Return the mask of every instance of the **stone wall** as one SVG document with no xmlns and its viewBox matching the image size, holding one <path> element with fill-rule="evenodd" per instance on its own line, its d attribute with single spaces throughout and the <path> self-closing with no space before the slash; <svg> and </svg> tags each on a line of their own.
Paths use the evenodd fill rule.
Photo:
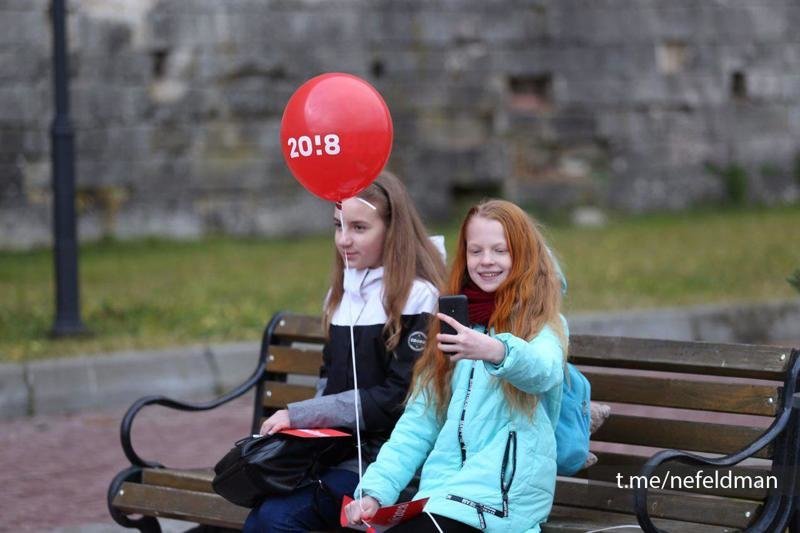
<svg viewBox="0 0 800 533">
<path fill-rule="evenodd" d="M 327 227 L 330 217 L 317 215 L 323 205 L 294 182 L 282 161 L 278 135 L 281 114 L 288 97 L 304 80 L 325 71 L 346 71 L 366 78 L 380 90 L 394 114 L 395 142 L 389 166 L 405 179 L 424 214 L 449 217 L 453 197 L 472 190 L 505 195 L 520 202 L 559 209 L 588 204 L 634 211 L 681 208 L 726 199 L 772 203 L 792 202 L 800 198 L 800 44 L 795 33 L 800 21 L 800 3 L 787 0 L 299 0 L 68 0 L 73 122 L 76 129 L 79 232 L 82 239 L 152 235 L 193 237 L 212 232 L 246 235 L 292 234 Z M 48 244 L 50 237 L 49 125 L 52 118 L 51 39 L 47 0 L 0 0 L 0 248 Z"/>
</svg>

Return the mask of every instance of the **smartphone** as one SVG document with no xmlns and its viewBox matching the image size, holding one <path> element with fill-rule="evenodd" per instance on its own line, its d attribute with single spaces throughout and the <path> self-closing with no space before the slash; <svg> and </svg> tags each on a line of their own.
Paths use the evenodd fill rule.
<svg viewBox="0 0 800 533">
<path fill-rule="evenodd" d="M 438 300 L 439 312 L 447 315 L 453 318 L 463 325 L 468 326 L 468 309 L 467 305 L 468 301 L 466 295 L 458 294 L 460 295 L 440 296 Z M 448 324 L 442 321 L 440 327 L 440 332 L 446 334 L 456 334 L 455 329 Z"/>
</svg>

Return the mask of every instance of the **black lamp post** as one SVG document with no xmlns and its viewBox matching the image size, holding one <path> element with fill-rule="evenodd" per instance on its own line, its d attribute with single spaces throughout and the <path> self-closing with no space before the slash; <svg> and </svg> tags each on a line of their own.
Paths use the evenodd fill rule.
<svg viewBox="0 0 800 533">
<path fill-rule="evenodd" d="M 65 336 L 85 333 L 86 329 L 81 320 L 78 275 L 78 248 L 76 235 L 74 171 L 74 134 L 69 115 L 69 99 L 65 0 L 52 0 L 51 15 L 53 30 L 53 53 L 55 114 L 51 129 L 51 146 L 53 203 L 54 257 L 56 292 L 56 315 L 52 331 L 53 336 Z"/>
</svg>

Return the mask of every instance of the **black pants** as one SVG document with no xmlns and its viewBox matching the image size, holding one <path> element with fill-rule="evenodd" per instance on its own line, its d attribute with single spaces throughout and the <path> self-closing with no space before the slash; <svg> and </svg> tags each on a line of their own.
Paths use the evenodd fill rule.
<svg viewBox="0 0 800 533">
<path fill-rule="evenodd" d="M 387 530 L 387 533 L 437 533 L 439 531 L 427 513 L 421 513 L 412 519 Z M 432 514 L 441 529 L 445 533 L 466 533 L 475 532 L 480 530 L 453 519 L 436 514 Z"/>
</svg>

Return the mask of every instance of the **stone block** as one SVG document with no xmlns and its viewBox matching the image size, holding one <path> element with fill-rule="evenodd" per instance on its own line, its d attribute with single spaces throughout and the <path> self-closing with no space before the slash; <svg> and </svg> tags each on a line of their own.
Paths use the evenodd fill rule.
<svg viewBox="0 0 800 533">
<path fill-rule="evenodd" d="M 725 306 L 708 306 L 695 309 L 691 314 L 691 319 L 696 340 L 712 342 L 761 343 L 773 340 L 772 329 L 776 316 L 782 314 L 780 310 L 770 305 L 760 305 L 742 306 L 729 305 Z M 792 306 L 787 306 L 782 310 L 789 310 Z M 795 305 L 794 312 L 796 316 L 797 310 Z"/>
<path fill-rule="evenodd" d="M 50 25 L 46 9 L 36 10 L 0 10 L 0 47 L 9 46 L 26 46 L 27 43 L 50 42 Z"/>
<path fill-rule="evenodd" d="M 124 122 L 124 116 L 121 111 L 126 108 L 120 97 L 126 89 L 106 85 L 100 80 L 91 81 L 75 83 L 71 88 L 71 96 L 73 105 L 72 116 L 76 126 L 96 127 L 98 125 L 103 125 L 113 122 L 119 123 Z"/>
<path fill-rule="evenodd" d="M 46 10 L 49 6 L 49 0 L 0 0 L 0 12 L 38 12 Z"/>
<path fill-rule="evenodd" d="M 141 202 L 123 208 L 117 218 L 117 222 L 114 228 L 114 237 L 125 239 L 159 236 L 164 237 L 187 239 L 199 238 L 206 230 L 205 223 L 202 217 L 192 207 L 177 202 L 173 205 L 163 203 L 163 194 L 155 193 L 156 197 L 145 205 Z M 156 199 L 162 203 L 156 203 Z"/>
<path fill-rule="evenodd" d="M 156 49 L 168 49 L 180 41 L 181 36 L 178 31 L 178 21 L 174 14 L 167 13 L 163 7 L 167 3 L 161 2 L 158 6 L 147 14 L 144 31 L 146 36 L 146 40 Z"/>
<path fill-rule="evenodd" d="M 98 358 L 93 356 L 90 367 L 95 377 L 101 395 L 109 401 L 118 402 L 124 405 L 141 394 L 159 394 L 178 399 L 201 398 L 211 398 L 215 396 L 214 377 L 210 362 L 207 348 L 203 346 L 191 346 L 172 349 L 116 354 Z"/>
<path fill-rule="evenodd" d="M 87 364 L 80 364 L 76 365 L 65 359 L 53 359 L 34 362 L 29 365 L 29 380 L 31 388 L 31 397 L 32 414 L 47 414 L 79 411 L 96 405 L 93 396 L 97 395 L 98 385 L 96 377 Z"/>
<path fill-rule="evenodd" d="M 51 211 L 49 205 L 29 206 L 21 205 L 17 207 L 13 206 L 0 208 L 0 249 L 8 250 L 19 249 L 27 249 L 38 247 L 48 246 L 52 241 Z"/>
<path fill-rule="evenodd" d="M 775 302 L 770 305 L 770 325 L 768 341 L 788 345 L 795 348 L 800 349 L 800 342 L 798 330 L 798 324 L 800 324 L 800 299 L 795 298 L 784 302 Z"/>
<path fill-rule="evenodd" d="M 270 95 L 272 82 L 268 78 L 257 76 L 249 76 L 231 80 L 222 87 L 221 96 L 226 108 L 237 117 L 248 118 L 262 117 L 279 114 L 286 102 L 276 102 Z"/>
<path fill-rule="evenodd" d="M 30 127 L 38 126 L 41 118 L 42 109 L 47 109 L 51 104 L 47 99 L 47 94 L 41 87 L 15 83 L 0 86 L 0 100 L 3 104 L 0 108 L 0 123 L 11 125 Z"/>
<path fill-rule="evenodd" d="M 567 317 L 570 329 L 570 334 L 582 334 L 647 338 L 678 340 L 693 340 L 694 332 L 690 321 L 682 310 L 665 309 L 663 310 L 645 310 L 622 312 L 610 312 L 582 313 Z"/>
<path fill-rule="evenodd" d="M 195 347 L 139 353 L 119 353 L 74 359 L 58 359 L 34 362 L 29 365 L 33 412 L 39 414 L 71 412 L 89 408 L 126 406 L 144 395 L 163 395 L 177 399 L 203 398 L 210 399 L 215 395 L 213 374 L 203 347 Z"/>
<path fill-rule="evenodd" d="M 49 50 L 28 45 L 18 44 L 4 47 L 0 46 L 0 85 L 17 83 L 30 84 L 35 84 L 50 74 L 50 63 Z"/>
<path fill-rule="evenodd" d="M 796 324 L 800 315 L 800 299 L 783 301 L 733 305 L 708 305 L 683 308 L 672 308 L 618 312 L 585 313 L 568 316 L 571 334 L 592 334 L 727 343 L 762 343 L 797 344 Z"/>
<path fill-rule="evenodd" d="M 287 201 L 283 201 L 273 198 L 270 203 L 262 207 L 256 214 L 256 228 L 259 234 L 280 235 L 292 234 L 301 231 L 316 232 L 327 231 L 330 227 L 330 220 L 328 216 L 330 204 L 306 193 L 292 183 L 293 195 L 286 194 Z"/>
<path fill-rule="evenodd" d="M 29 415 L 29 391 L 26 382 L 24 365 L 19 364 L 0 364 L 0 418 L 7 418 L 24 416 Z"/>
<path fill-rule="evenodd" d="M 242 383 L 255 371 L 258 362 L 260 343 L 256 342 L 240 342 L 236 343 L 217 344 L 209 346 L 209 350 L 215 372 L 217 389 L 219 393 L 226 393 Z"/>
</svg>

